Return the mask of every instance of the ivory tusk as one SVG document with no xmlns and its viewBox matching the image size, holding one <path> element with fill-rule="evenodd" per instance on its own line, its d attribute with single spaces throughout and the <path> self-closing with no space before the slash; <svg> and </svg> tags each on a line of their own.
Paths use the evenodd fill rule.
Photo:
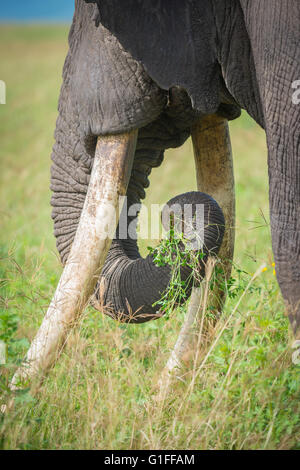
<svg viewBox="0 0 300 470">
<path fill-rule="evenodd" d="M 68 333 L 85 308 L 93 292 L 107 255 L 118 222 L 119 208 L 119 197 L 125 195 L 131 173 L 135 150 L 138 130 L 120 135 L 99 137 L 96 148 L 94 161 L 89 185 L 84 205 L 76 233 L 69 256 L 53 298 L 37 334 L 32 343 L 24 361 L 13 377 L 10 386 L 12 390 L 17 389 L 22 381 L 30 379 L 47 370 L 53 363 L 60 353 Z"/>
<path fill-rule="evenodd" d="M 192 140 L 193 142 L 197 184 L 198 190 L 206 193 L 213 197 L 219 204 L 223 212 L 225 219 L 225 232 L 222 245 L 220 249 L 218 257 L 222 262 L 226 280 L 230 277 L 234 251 L 235 231 L 235 194 L 233 164 L 231 144 L 228 123 L 226 119 L 216 115 L 209 115 L 199 121 L 192 130 Z M 214 292 L 214 306 L 219 312 L 222 310 L 226 295 L 223 291 Z"/>
<path fill-rule="evenodd" d="M 210 115 L 201 119 L 192 129 L 192 135 L 196 172 L 197 186 L 198 190 L 208 194 L 216 200 L 224 213 L 225 221 L 225 232 L 223 240 L 218 256 L 221 261 L 224 272 L 223 282 L 231 276 L 231 268 L 234 250 L 235 230 L 235 198 L 233 164 L 230 138 L 227 120 L 216 115 Z M 196 320 L 201 309 L 200 303 L 201 297 L 201 288 L 194 288 L 192 294 L 185 320 L 174 348 L 159 380 L 159 399 L 164 401 L 169 387 L 172 372 L 181 368 L 182 359 L 185 353 L 190 349 L 193 332 L 192 327 Z M 219 316 L 226 298 L 226 292 L 221 288 L 216 288 L 207 300 L 207 307 Z"/>
</svg>

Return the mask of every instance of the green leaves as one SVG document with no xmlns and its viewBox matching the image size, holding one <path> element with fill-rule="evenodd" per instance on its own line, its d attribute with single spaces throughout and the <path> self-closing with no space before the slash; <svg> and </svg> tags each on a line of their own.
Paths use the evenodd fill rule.
<svg viewBox="0 0 300 470">
<path fill-rule="evenodd" d="M 170 266 L 171 272 L 171 279 L 168 287 L 160 299 L 152 305 L 157 306 L 167 317 L 171 314 L 175 307 L 185 302 L 188 296 L 188 290 L 193 285 L 194 279 L 198 279 L 196 274 L 200 260 L 202 260 L 205 254 L 201 252 L 192 252 L 187 247 L 187 242 L 181 234 L 181 236 L 172 229 L 166 234 L 166 236 L 157 248 L 148 247 L 148 250 L 156 266 L 161 267 Z M 184 280 L 181 277 L 181 267 L 185 267 L 190 268 L 191 272 L 190 276 Z"/>
</svg>

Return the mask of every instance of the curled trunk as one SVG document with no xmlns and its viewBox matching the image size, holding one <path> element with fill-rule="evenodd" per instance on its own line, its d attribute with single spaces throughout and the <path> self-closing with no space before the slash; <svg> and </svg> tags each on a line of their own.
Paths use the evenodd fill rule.
<svg viewBox="0 0 300 470">
<path fill-rule="evenodd" d="M 161 317 L 164 312 L 156 305 L 167 290 L 171 281 L 173 267 L 169 264 L 157 265 L 154 260 L 154 255 L 150 254 L 145 258 L 141 257 L 138 251 L 136 240 L 131 238 L 120 240 L 116 238 L 113 242 L 104 267 L 96 295 L 100 305 L 99 309 L 116 319 L 131 323 L 141 323 Z M 222 211 L 216 202 L 209 196 L 200 192 L 190 192 L 178 196 L 170 200 L 164 208 L 181 207 L 183 212 L 184 206 L 190 205 L 193 215 L 202 206 L 204 210 L 204 236 L 203 245 L 193 252 L 193 259 L 198 260 L 197 265 L 188 263 L 180 265 L 180 272 L 177 277 L 184 285 L 184 296 L 177 298 L 179 302 L 185 301 L 190 295 L 195 279 L 193 279 L 193 269 L 197 270 L 197 281 L 201 280 L 205 273 L 205 265 L 209 255 L 217 255 L 223 239 L 225 222 Z M 203 234 L 195 231 L 195 237 L 201 238 Z M 193 220 L 185 220 L 189 225 L 193 225 Z M 185 245 L 181 242 L 180 247 L 185 250 Z"/>
<path fill-rule="evenodd" d="M 154 305 L 168 288 L 172 274 L 171 266 L 156 266 L 151 255 L 143 259 L 139 253 L 135 233 L 120 237 L 118 229 L 107 257 L 98 286 L 93 305 L 113 317 L 128 322 L 144 322 L 161 316 L 158 307 Z M 56 132 L 56 143 L 53 154 L 52 179 L 51 187 L 53 191 L 52 203 L 58 249 L 63 263 L 66 263 L 76 230 L 88 185 L 90 168 L 92 167 L 94 149 L 96 137 L 92 136 L 84 139 L 79 139 L 75 151 L 68 142 L 74 131 L 62 116 Z M 180 146 L 189 137 L 191 125 L 198 117 L 191 108 L 189 99 L 183 91 L 174 90 L 170 97 L 170 105 L 157 120 L 139 130 L 132 171 L 127 192 L 127 206 L 129 211 L 132 204 L 140 205 L 140 201 L 145 197 L 145 190 L 149 184 L 148 178 L 152 169 L 161 165 L 165 148 Z M 210 252 L 217 253 L 222 241 L 224 230 L 224 220 L 222 212 L 216 202 L 208 196 L 199 192 L 192 192 L 173 199 L 168 204 L 191 205 L 195 209 L 197 205 L 204 205 L 204 247 L 206 255 Z M 181 280 L 186 283 L 186 298 L 190 294 L 192 286 L 191 277 L 192 271 L 190 267 L 182 266 L 180 274 Z M 137 221 L 137 215 L 129 217 L 128 212 L 124 215 L 128 227 L 132 227 Z M 199 270 L 199 275 L 203 274 L 206 257 L 202 261 L 202 265 Z M 60 137 L 63 132 L 64 138 Z"/>
</svg>

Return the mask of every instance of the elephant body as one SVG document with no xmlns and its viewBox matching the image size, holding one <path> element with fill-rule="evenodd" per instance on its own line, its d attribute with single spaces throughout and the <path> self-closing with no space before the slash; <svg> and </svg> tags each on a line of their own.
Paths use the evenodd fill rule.
<svg viewBox="0 0 300 470">
<path fill-rule="evenodd" d="M 129 207 L 144 198 L 151 169 L 162 164 L 165 149 L 180 146 L 190 136 L 193 125 L 207 115 L 216 114 L 230 120 L 239 117 L 241 108 L 246 110 L 266 132 L 269 153 L 270 205 L 272 240 L 278 280 L 285 299 L 294 333 L 298 336 L 300 325 L 300 224 L 299 210 L 300 196 L 299 107 L 292 103 L 292 82 L 300 78 L 299 42 L 300 2 L 296 0 L 177 0 L 170 2 L 159 0 L 102 0 L 94 1 L 76 0 L 74 17 L 69 37 L 69 49 L 64 68 L 53 154 L 51 181 L 54 230 L 62 262 L 66 263 L 73 242 L 88 188 L 97 139 L 101 135 L 117 134 L 139 129 L 132 171 L 127 192 Z M 140 259 L 135 239 L 121 240 L 116 233 L 102 273 L 110 289 L 104 297 L 119 310 L 126 310 L 125 301 L 128 292 L 136 308 L 151 290 L 166 288 L 169 273 L 154 269 L 152 259 Z M 143 279 L 144 297 L 139 297 L 136 286 L 138 277 Z M 146 303 L 151 306 L 151 295 Z"/>
</svg>

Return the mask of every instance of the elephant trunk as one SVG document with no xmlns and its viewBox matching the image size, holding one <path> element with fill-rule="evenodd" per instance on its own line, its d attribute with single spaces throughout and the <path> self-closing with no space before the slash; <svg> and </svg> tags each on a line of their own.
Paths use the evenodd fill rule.
<svg viewBox="0 0 300 470">
<path fill-rule="evenodd" d="M 174 121 L 165 115 L 160 117 L 159 121 L 139 130 L 138 138 L 132 172 L 127 192 L 127 203 L 120 218 L 119 226 L 106 260 L 97 288 L 93 306 L 115 319 L 130 323 L 141 323 L 161 317 L 164 312 L 157 304 L 166 293 L 175 269 L 179 271 L 175 276 L 185 285 L 177 301 L 184 301 L 189 297 L 193 283 L 193 269 L 197 270 L 198 281 L 204 276 L 205 264 L 209 254 L 216 255 L 222 243 L 225 223 L 223 214 L 217 203 L 209 196 L 200 192 L 192 192 L 177 196 L 167 203 L 162 212 L 162 222 L 167 232 L 170 225 L 169 216 L 176 212 L 175 217 L 184 217 L 185 228 L 191 227 L 190 233 L 185 233 L 189 240 L 193 237 L 203 242 L 192 246 L 193 267 L 188 263 L 184 263 L 179 267 L 178 262 L 174 258 L 173 263 L 156 263 L 154 257 L 155 252 L 144 258 L 140 256 L 137 244 L 136 228 L 141 199 L 145 198 L 145 190 L 149 185 L 148 177 L 153 167 L 158 167 L 162 162 L 165 147 L 180 145 L 189 134 L 189 130 L 180 132 Z M 179 249 L 187 249 L 182 243 Z M 168 249 L 172 249 L 171 243 Z M 198 257 L 199 263 L 195 262 Z M 189 257 L 188 252 L 185 257 Z"/>
<path fill-rule="evenodd" d="M 216 255 L 222 243 L 225 223 L 223 214 L 216 201 L 206 194 L 199 192 L 190 192 L 175 197 L 166 204 L 162 212 L 163 225 L 167 230 L 175 214 L 181 232 L 181 224 L 191 229 L 185 231 L 187 237 L 186 241 L 181 241 L 181 233 L 179 234 L 177 249 L 184 250 L 183 259 L 173 247 L 171 238 L 166 258 L 169 262 L 165 262 L 163 257 L 159 259 L 159 263 L 155 262 L 155 256 L 151 253 L 145 258 L 140 257 L 137 246 L 136 237 L 123 240 L 118 238 L 114 240 L 105 264 L 96 294 L 98 302 L 94 302 L 95 307 L 117 320 L 128 323 L 141 323 L 161 317 L 165 312 L 164 308 L 160 309 L 159 302 L 166 293 L 172 280 L 181 283 L 180 295 L 173 294 L 172 303 L 178 304 L 183 302 L 189 297 L 194 283 L 202 279 L 205 273 L 205 265 L 209 255 Z M 128 217 L 130 225 L 134 222 Z M 194 223 L 197 216 L 199 224 Z"/>
<path fill-rule="evenodd" d="M 155 305 L 169 286 L 172 270 L 170 265 L 157 267 L 151 255 L 144 259 L 139 255 L 134 228 L 133 233 L 120 234 L 118 230 L 113 240 L 97 286 L 96 299 L 94 298 L 93 305 L 105 313 L 128 322 L 142 322 L 159 317 L 161 313 Z M 95 151 L 95 136 L 77 137 L 75 147 L 73 135 L 77 136 L 78 130 L 61 112 L 56 129 L 56 143 L 54 147 L 51 184 L 54 227 L 54 232 L 57 239 L 57 245 L 63 264 L 67 262 L 77 227 L 89 182 L 89 175 Z M 187 115 L 189 104 L 186 95 L 181 92 L 173 92 L 170 98 L 172 105 L 155 121 L 139 129 L 132 170 L 127 192 L 127 210 L 122 213 L 121 220 L 132 228 L 137 222 L 137 214 L 130 216 L 132 205 L 139 209 L 141 200 L 145 198 L 145 190 L 149 185 L 148 178 L 153 168 L 161 165 L 165 149 L 180 146 L 189 137 L 192 123 L 199 118 L 191 112 Z M 216 254 L 221 244 L 224 230 L 224 220 L 221 210 L 211 198 L 200 193 L 191 193 L 175 200 L 178 205 L 190 204 L 193 212 L 200 204 L 204 213 L 203 223 L 205 227 L 204 240 L 206 255 L 213 249 Z M 186 297 L 190 294 L 191 286 L 187 281 L 191 279 L 191 269 L 185 266 L 181 268 L 180 278 L 187 284 Z M 203 274 L 204 258 L 199 274 Z"/>
</svg>

